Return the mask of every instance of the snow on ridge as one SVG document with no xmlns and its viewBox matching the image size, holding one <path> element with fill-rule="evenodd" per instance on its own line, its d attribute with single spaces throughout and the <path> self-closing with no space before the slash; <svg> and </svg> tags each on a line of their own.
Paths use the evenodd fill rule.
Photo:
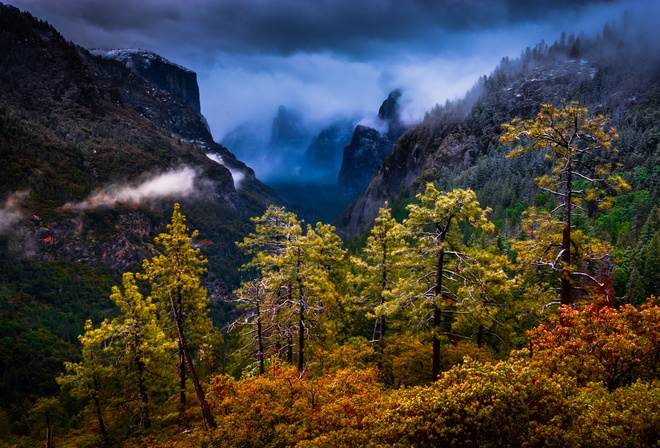
<svg viewBox="0 0 660 448">
<path fill-rule="evenodd" d="M 146 64 L 150 65 L 155 60 L 175 67 L 186 72 L 194 73 L 193 70 L 172 62 L 157 54 L 149 50 L 137 48 L 127 48 L 123 49 L 89 49 L 90 53 L 94 55 L 116 60 L 123 63 L 129 67 L 133 64 L 133 57 L 137 56 L 144 60 Z"/>
</svg>

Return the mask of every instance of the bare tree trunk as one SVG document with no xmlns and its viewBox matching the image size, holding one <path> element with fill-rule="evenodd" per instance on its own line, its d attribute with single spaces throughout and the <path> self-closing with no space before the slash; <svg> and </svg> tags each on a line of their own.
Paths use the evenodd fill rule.
<svg viewBox="0 0 660 448">
<path fill-rule="evenodd" d="M 195 371 L 191 356 L 187 346 L 183 328 L 183 318 L 181 308 L 175 307 L 173 302 L 173 309 L 175 314 L 175 318 L 179 339 L 179 348 L 182 349 L 186 365 L 193 382 L 195 390 L 205 421 L 210 429 L 215 429 L 217 426 L 210 411 L 210 407 L 205 399 L 205 395 Z M 177 292 L 179 303 L 182 303 L 181 291 L 179 289 Z"/>
<path fill-rule="evenodd" d="M 53 428 L 51 424 L 50 423 L 49 413 L 47 410 L 45 415 L 46 419 L 46 445 L 45 443 L 46 448 L 53 448 Z"/>
<path fill-rule="evenodd" d="M 305 339 L 304 330 L 304 299 L 302 293 L 302 287 L 300 287 L 299 318 L 299 334 L 298 349 L 297 370 L 302 371 L 304 364 L 304 343 Z"/>
<path fill-rule="evenodd" d="M 100 389 L 99 381 L 97 375 L 93 373 L 93 384 L 94 390 L 93 399 L 98 420 L 99 424 L 99 429 L 101 433 L 103 441 L 107 445 L 109 441 L 107 433 L 102 415 L 99 397 Z"/>
<path fill-rule="evenodd" d="M 287 340 L 286 355 L 286 359 L 287 363 L 292 364 L 293 364 L 293 349 L 292 334 L 291 334 L 293 326 L 292 325 L 288 325 L 287 330 Z"/>
<path fill-rule="evenodd" d="M 185 393 L 186 389 L 186 377 L 185 358 L 183 352 L 183 348 L 180 340 L 179 339 L 178 346 L 179 361 L 177 365 L 179 377 L 180 401 L 181 408 L 185 408 L 186 404 L 186 397 Z"/>
<path fill-rule="evenodd" d="M 257 353 L 260 373 L 262 376 L 265 372 L 264 359 L 264 350 L 262 332 L 261 318 L 259 302 L 259 298 L 258 297 L 259 293 L 258 288 L 256 293 L 257 297 L 256 303 L 257 301 L 256 310 L 257 314 L 258 348 L 258 355 Z"/>
<path fill-rule="evenodd" d="M 45 443 L 46 448 L 52 448 L 54 447 L 53 442 L 53 430 L 52 426 L 47 425 L 46 430 L 46 445 Z"/>
<path fill-rule="evenodd" d="M 571 275 L 570 271 L 571 261 L 571 207 L 572 209 L 571 185 L 572 177 L 569 169 L 566 176 L 564 199 L 563 231 L 562 233 L 562 263 L 561 282 L 560 297 L 562 305 L 568 305 L 572 304 L 571 292 L 572 288 L 571 283 Z"/>
<path fill-rule="evenodd" d="M 436 269 L 436 283 L 435 292 L 434 311 L 433 334 L 433 355 L 432 380 L 434 383 L 438 379 L 440 371 L 440 341 L 438 337 L 438 332 L 440 325 L 442 314 L 437 302 L 442 299 L 442 278 L 444 263 L 444 250 L 441 250 L 438 254 Z"/>
<path fill-rule="evenodd" d="M 300 273 L 301 265 L 301 249 L 298 245 L 297 258 L 297 276 L 299 299 L 299 331 L 298 352 L 297 367 L 298 371 L 302 371 L 304 364 L 304 342 L 305 338 L 304 331 L 304 313 L 305 307 L 303 289 Z"/>
<path fill-rule="evenodd" d="M 385 240 L 383 242 L 383 260 L 382 258 L 383 269 L 382 274 L 381 305 L 385 303 L 385 300 L 382 294 L 387 288 L 387 244 Z M 382 341 L 386 331 L 386 325 L 385 316 L 379 316 L 380 322 L 380 329 L 379 342 Z"/>
<path fill-rule="evenodd" d="M 287 339 L 286 356 L 286 360 L 288 364 L 293 364 L 293 345 L 292 338 L 293 326 L 287 317 Z M 287 285 L 287 302 L 291 302 L 293 288 L 292 285 Z"/>
<path fill-rule="evenodd" d="M 150 429 L 150 418 L 148 406 L 148 395 L 143 381 L 145 367 L 143 359 L 144 357 L 141 352 L 137 358 L 138 387 L 141 401 L 143 405 L 142 416 L 142 426 L 146 429 Z M 136 347 L 140 347 L 140 339 L 136 332 L 135 339 Z"/>
</svg>

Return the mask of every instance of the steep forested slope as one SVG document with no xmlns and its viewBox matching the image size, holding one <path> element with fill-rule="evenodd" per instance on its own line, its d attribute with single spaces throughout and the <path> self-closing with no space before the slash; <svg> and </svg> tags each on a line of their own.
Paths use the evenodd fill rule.
<svg viewBox="0 0 660 448">
<path fill-rule="evenodd" d="M 0 146 L 4 168 L 0 188 L 3 202 L 8 200 L 16 213 L 12 228 L 12 247 L 24 248 L 31 257 L 86 262 L 93 265 L 119 268 L 143 258 L 148 252 L 143 249 L 150 232 L 160 224 L 159 216 L 170 201 L 158 202 L 166 197 L 190 200 L 191 207 L 197 208 L 191 219 L 214 233 L 206 235 L 209 240 L 220 238 L 219 242 L 232 232 L 230 222 L 244 220 L 241 215 L 263 211 L 267 204 L 278 199 L 272 191 L 255 179 L 254 173 L 222 146 L 215 143 L 198 113 L 173 95 L 146 82 L 119 62 L 95 56 L 65 40 L 50 26 L 12 8 L 3 6 L 0 17 L 2 33 L 0 87 Z M 92 207 L 89 198 L 98 200 L 98 193 L 108 193 L 108 186 L 136 188 L 157 176 L 179 171 L 188 167 L 187 189 L 178 191 L 173 185 L 168 194 L 153 192 L 140 199 L 107 200 L 102 208 Z M 211 160 L 204 153 L 216 154 L 223 164 Z M 233 238 L 227 237 L 225 249 L 232 246 Z"/>
<path fill-rule="evenodd" d="M 627 20 L 622 26 L 607 24 L 598 37 L 564 35 L 550 46 L 542 42 L 513 60 L 505 58 L 491 75 L 482 77 L 465 99 L 437 106 L 400 138 L 393 152 L 380 168 L 365 191 L 337 220 L 339 233 L 351 239 L 370 226 L 380 207 L 389 199 L 391 203 L 397 198 L 410 197 L 409 186 L 415 191 L 427 181 L 435 181 L 443 190 L 457 186 L 475 188 L 482 203 L 494 208 L 498 219 L 515 216 L 507 208 L 523 207 L 522 201 L 532 201 L 538 192 L 532 180 L 547 168 L 541 158 L 504 159 L 507 149 L 500 144 L 501 124 L 515 117 L 530 118 L 538 112 L 540 103 L 558 104 L 560 100 L 577 101 L 595 114 L 602 114 L 611 118 L 611 124 L 619 129 L 618 160 L 635 190 L 646 190 L 654 182 L 642 184 L 639 176 L 651 176 L 658 151 L 653 117 L 658 113 L 657 93 L 660 86 L 660 60 L 653 39 Z M 635 219 L 638 225 L 643 224 L 654 198 L 649 197 L 645 207 Z"/>
<path fill-rule="evenodd" d="M 55 387 L 54 374 L 62 369 L 62 361 L 78 357 L 77 338 L 87 317 L 96 320 L 114 311 L 107 297 L 119 271 L 154 255 L 153 237 L 163 230 L 175 200 L 181 202 L 192 226 L 202 231 L 201 247 L 210 260 L 208 283 L 215 300 L 238 280 L 241 255 L 233 243 L 249 231 L 249 217 L 262 212 L 269 203 L 280 201 L 277 195 L 254 177 L 254 173 L 225 148 L 214 142 L 198 111 L 169 92 L 149 83 L 118 61 L 96 56 L 64 39 L 52 26 L 14 8 L 0 4 L 0 261 L 0 309 L 4 323 L 0 335 L 0 373 L 3 404 L 18 403 L 29 395 L 51 394 Z M 205 155 L 210 152 L 221 164 Z"/>
</svg>

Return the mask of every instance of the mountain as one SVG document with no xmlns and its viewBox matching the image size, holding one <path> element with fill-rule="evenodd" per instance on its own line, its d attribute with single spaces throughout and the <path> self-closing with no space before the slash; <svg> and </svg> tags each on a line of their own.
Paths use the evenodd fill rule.
<svg viewBox="0 0 660 448">
<path fill-rule="evenodd" d="M 270 128 L 253 122 L 246 122 L 239 125 L 224 136 L 221 143 L 238 154 L 252 166 L 258 173 L 260 178 L 269 183 L 285 180 L 299 174 L 302 156 L 312 139 L 314 132 L 308 127 L 303 118 L 296 110 L 280 105 L 271 122 Z"/>
<path fill-rule="evenodd" d="M 383 102 L 378 111 L 378 118 L 384 129 L 382 133 L 373 128 L 359 124 L 355 129 L 349 145 L 345 147 L 340 171 L 338 177 L 338 186 L 344 196 L 355 197 L 368 185 L 371 178 L 385 159 L 392 151 L 399 137 L 405 132 L 406 128 L 400 121 L 399 106 L 398 101 L 401 96 L 401 90 L 393 90 Z"/>
<path fill-rule="evenodd" d="M 302 149 L 308 137 L 306 130 L 301 125 L 299 116 L 294 112 L 290 111 L 284 106 L 280 104 L 277 115 L 273 118 L 271 136 L 269 144 L 272 148 L 292 148 L 298 150 Z"/>
<path fill-rule="evenodd" d="M 391 152 L 394 146 L 394 142 L 390 140 L 387 136 L 381 135 L 376 129 L 358 124 L 354 131 L 349 145 L 344 148 L 342 163 L 338 178 L 338 185 L 343 194 L 355 197 L 360 192 L 364 189 L 382 162 Z"/>
<path fill-rule="evenodd" d="M 402 95 L 402 91 L 399 89 L 395 89 L 389 94 L 387 99 L 383 101 L 378 112 L 378 118 L 384 122 L 387 126 L 387 130 L 385 134 L 390 140 L 395 142 L 405 131 L 408 128 L 401 122 L 400 111 L 400 105 L 399 100 Z"/>
<path fill-rule="evenodd" d="M 237 251 L 233 246 L 238 221 L 247 223 L 247 216 L 261 213 L 269 203 L 282 201 L 275 193 L 255 178 L 254 172 L 221 145 L 214 142 L 198 110 L 198 89 L 190 72 L 147 52 L 116 52 L 100 56 L 66 41 L 54 28 L 13 7 L 1 5 L 0 10 L 0 105 L 0 156 L 7 168 L 0 181 L 0 198 L 5 204 L 2 216 L 14 216 L 3 221 L 2 232 L 10 235 L 9 247 L 36 259 L 81 262 L 94 266 L 122 269 L 150 255 L 152 234 L 161 230 L 174 199 L 188 207 L 191 224 L 201 229 L 209 241 L 214 241 L 211 257 L 221 263 Z M 163 81 L 163 88 L 149 82 L 146 78 Z M 151 61 L 148 68 L 140 62 L 145 56 Z"/>
<path fill-rule="evenodd" d="M 186 68 L 173 63 L 150 51 L 141 49 L 116 49 L 114 50 L 91 50 L 92 54 L 121 61 L 129 69 L 151 84 L 170 93 L 193 108 L 196 113 L 201 114 L 201 109 L 199 89 L 197 82 L 197 76 L 195 72 Z"/>
<path fill-rule="evenodd" d="M 312 141 L 305 152 L 303 156 L 301 167 L 301 172 L 306 177 L 312 179 L 318 178 L 322 180 L 327 178 L 330 183 L 335 183 L 341 164 L 344 148 L 350 143 L 354 125 L 351 120 L 343 120 L 334 123 L 322 130 Z"/>
<path fill-rule="evenodd" d="M 380 209 L 386 202 L 401 207 L 411 200 L 417 190 L 430 180 L 443 189 L 470 187 L 476 191 L 481 202 L 493 208 L 497 219 L 506 220 L 516 215 L 516 207 L 535 202 L 539 191 L 533 179 L 547 170 L 547 163 L 540 157 L 529 156 L 506 160 L 507 149 L 500 144 L 501 124 L 510 121 L 515 117 L 532 118 L 538 111 L 541 103 L 559 104 L 561 100 L 577 101 L 591 112 L 611 117 L 611 124 L 619 129 L 617 161 L 621 163 L 629 183 L 655 197 L 658 193 L 656 187 L 648 188 L 648 176 L 656 178 L 654 165 L 660 155 L 652 137 L 656 124 L 649 129 L 641 128 L 640 122 L 648 122 L 658 109 L 657 98 L 660 87 L 660 61 L 655 40 L 625 22 L 619 29 L 609 24 L 598 37 L 568 35 L 549 46 L 543 42 L 532 49 L 527 48 L 518 59 L 505 58 L 491 75 L 482 77 L 465 98 L 434 107 L 421 122 L 411 127 L 398 141 L 392 152 L 384 161 L 362 193 L 335 221 L 338 231 L 344 238 L 352 239 L 371 226 Z M 649 211 L 648 206 L 638 211 L 640 227 Z M 640 176 L 646 177 L 647 186 L 642 185 Z"/>
<path fill-rule="evenodd" d="M 87 319 L 97 323 L 117 313 L 109 296 L 122 271 L 138 271 L 141 261 L 158 253 L 153 238 L 167 229 L 175 202 L 179 202 L 189 227 L 200 231 L 196 244 L 208 261 L 204 285 L 209 291 L 211 314 L 219 328 L 231 319 L 232 308 L 217 302 L 241 281 L 239 267 L 246 259 L 234 243 L 254 229 L 249 217 L 261 215 L 269 204 L 283 204 L 283 199 L 255 177 L 254 172 L 223 146 L 214 141 L 199 111 L 198 90 L 193 73 L 148 52 L 90 52 L 64 39 L 53 27 L 14 7 L 0 4 L 0 178 L 0 314 L 4 323 L 0 331 L 0 418 L 8 408 L 15 423 L 28 411 L 20 405 L 35 397 L 52 396 L 57 390 L 55 379 L 66 361 L 80 359 L 79 337 Z"/>
</svg>

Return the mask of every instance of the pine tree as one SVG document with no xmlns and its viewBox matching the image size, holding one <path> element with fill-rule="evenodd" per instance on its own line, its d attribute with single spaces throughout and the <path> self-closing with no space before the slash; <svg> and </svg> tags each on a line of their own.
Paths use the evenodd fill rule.
<svg viewBox="0 0 660 448">
<path fill-rule="evenodd" d="M 237 325 L 258 325 L 263 322 L 261 316 L 267 319 L 266 329 L 262 328 L 262 342 L 267 339 L 274 339 L 272 344 L 276 354 L 284 353 L 284 357 L 288 363 L 293 363 L 293 339 L 295 330 L 290 311 L 293 283 L 282 282 L 280 275 L 289 246 L 299 241 L 302 236 L 302 228 L 294 213 L 287 212 L 284 208 L 271 205 L 261 217 L 251 218 L 255 225 L 255 232 L 236 245 L 248 254 L 253 254 L 253 258 L 242 268 L 246 270 L 255 269 L 264 289 L 261 300 L 252 294 L 257 291 L 250 291 L 250 284 L 257 280 L 243 282 L 241 288 L 236 294 L 239 302 L 260 304 L 259 320 L 254 320 L 248 315 L 233 323 Z M 254 347 L 254 340 L 248 340 L 246 347 Z"/>
<path fill-rule="evenodd" d="M 246 340 L 241 350 L 249 349 L 248 356 L 255 355 L 259 368 L 259 373 L 264 375 L 266 352 L 273 347 L 270 343 L 276 323 L 273 314 L 278 311 L 268 302 L 273 298 L 268 296 L 268 287 L 262 279 L 257 279 L 242 282 L 241 287 L 235 291 L 233 301 L 245 313 L 229 325 L 230 332 L 237 328 L 241 329 L 241 337 Z"/>
<path fill-rule="evenodd" d="M 123 278 L 123 290 L 113 286 L 111 298 L 119 308 L 121 314 L 111 321 L 104 321 L 96 332 L 98 338 L 104 338 L 104 355 L 117 372 L 117 377 L 121 378 L 124 392 L 121 405 L 125 406 L 134 403 L 130 418 L 134 423 L 134 427 L 148 429 L 151 425 L 151 416 L 154 406 L 152 397 L 155 393 L 168 388 L 164 380 L 168 378 L 163 373 L 171 352 L 177 346 L 166 334 L 157 318 L 155 305 L 149 296 L 145 298 L 139 293 L 133 273 L 124 273 Z"/>
<path fill-rule="evenodd" d="M 385 306 L 388 312 L 393 312 L 404 307 L 411 309 L 419 325 L 423 325 L 428 321 L 432 321 L 433 355 L 432 380 L 436 381 L 440 372 L 440 338 L 443 312 L 449 313 L 462 312 L 455 309 L 454 304 L 462 304 L 464 297 L 474 297 L 476 293 L 472 294 L 473 282 L 467 275 L 471 264 L 477 262 L 469 257 L 461 240 L 460 225 L 467 225 L 479 230 L 491 232 L 495 226 L 487 220 L 486 214 L 491 210 L 482 210 L 473 191 L 457 189 L 444 194 L 439 192 L 431 182 L 426 187 L 426 191 L 417 195 L 419 204 L 410 204 L 407 208 L 410 216 L 404 223 L 415 242 L 406 271 L 394 294 L 395 300 Z"/>
<path fill-rule="evenodd" d="M 98 332 L 94 332 L 92 323 L 89 319 L 85 325 L 85 333 L 79 337 L 82 347 L 82 361 L 77 363 L 65 362 L 65 373 L 57 377 L 58 384 L 63 387 L 69 387 L 74 395 L 90 399 L 93 412 L 97 419 L 102 440 L 104 445 L 110 445 L 110 437 L 105 424 L 104 409 L 109 393 L 108 389 L 103 387 L 111 377 L 111 367 L 103 362 L 100 342 L 104 338 L 98 339 Z"/>
<path fill-rule="evenodd" d="M 503 124 L 505 132 L 499 139 L 504 143 L 511 143 L 522 139 L 522 143 L 510 152 L 507 157 L 516 157 L 531 151 L 547 151 L 547 157 L 555 161 L 555 165 L 551 173 L 536 179 L 541 189 L 557 198 L 560 204 L 551 214 L 561 212 L 562 237 L 558 259 L 552 262 L 552 266 L 561 271 L 561 304 L 573 304 L 572 292 L 573 288 L 571 276 L 587 273 L 572 270 L 572 231 L 574 210 L 583 210 L 580 201 L 597 202 L 600 208 L 609 208 L 613 203 L 613 198 L 606 194 L 607 189 L 619 191 L 631 188 L 621 177 L 613 173 L 617 165 L 601 162 L 609 158 L 609 154 L 617 151 L 610 145 L 618 136 L 614 128 L 604 131 L 609 120 L 601 115 L 589 118 L 587 109 L 578 107 L 578 102 L 568 103 L 563 100 L 559 109 L 547 104 L 541 104 L 541 110 L 534 120 L 522 120 L 517 118 L 508 124 Z M 548 240 L 548 249 L 558 243 Z"/>
<path fill-rule="evenodd" d="M 169 232 L 161 234 L 154 240 L 163 247 L 163 254 L 156 257 L 151 261 L 144 260 L 143 267 L 146 273 L 140 277 L 150 280 L 151 294 L 156 301 L 163 315 L 167 315 L 175 327 L 180 359 L 179 367 L 180 387 L 185 391 L 185 371 L 189 372 L 205 421 L 209 428 L 214 429 L 216 425 L 205 397 L 205 393 L 197 376 L 189 343 L 189 338 L 196 339 L 200 345 L 204 345 L 204 340 L 211 332 L 211 323 L 208 317 L 208 305 L 207 292 L 201 285 L 201 276 L 205 271 L 204 265 L 207 261 L 192 244 L 192 239 L 199 234 L 196 230 L 189 235 L 184 216 L 180 212 L 179 204 L 175 204 L 172 221 L 167 227 Z"/>
<path fill-rule="evenodd" d="M 244 322 L 257 326 L 257 338 L 247 342 L 251 346 L 274 336 L 282 342 L 275 342 L 275 350 L 279 352 L 284 343 L 286 361 L 293 363 L 293 346 L 297 347 L 296 363 L 299 370 L 304 370 L 306 346 L 310 339 L 319 340 L 338 335 L 339 320 L 337 315 L 342 306 L 335 286 L 344 274 L 341 265 L 345 257 L 345 251 L 341 249 L 341 241 L 334 232 L 334 227 L 318 223 L 315 229 L 308 225 L 305 235 L 294 214 L 286 212 L 283 208 L 271 206 L 263 216 L 254 220 L 257 224 L 255 232 L 238 245 L 255 256 L 246 266 L 258 268 L 258 282 L 265 286 L 263 298 L 257 301 L 256 291 L 250 282 L 244 282 L 239 294 L 244 302 L 249 301 L 254 306 L 251 317 Z M 253 298 L 247 299 L 248 290 Z M 270 332 L 276 333 L 271 337 Z"/>
<path fill-rule="evenodd" d="M 375 313 L 376 320 L 372 337 L 372 341 L 381 341 L 387 330 L 387 324 L 384 312 L 385 304 L 393 299 L 392 291 L 402 277 L 405 264 L 405 257 L 409 252 L 409 248 L 405 238 L 407 234 L 405 227 L 398 223 L 391 217 L 391 208 L 387 207 L 381 208 L 370 235 L 360 257 L 352 257 L 351 261 L 357 269 L 357 274 L 352 278 L 352 282 L 356 284 L 359 296 L 356 300 L 362 308 Z"/>
</svg>

